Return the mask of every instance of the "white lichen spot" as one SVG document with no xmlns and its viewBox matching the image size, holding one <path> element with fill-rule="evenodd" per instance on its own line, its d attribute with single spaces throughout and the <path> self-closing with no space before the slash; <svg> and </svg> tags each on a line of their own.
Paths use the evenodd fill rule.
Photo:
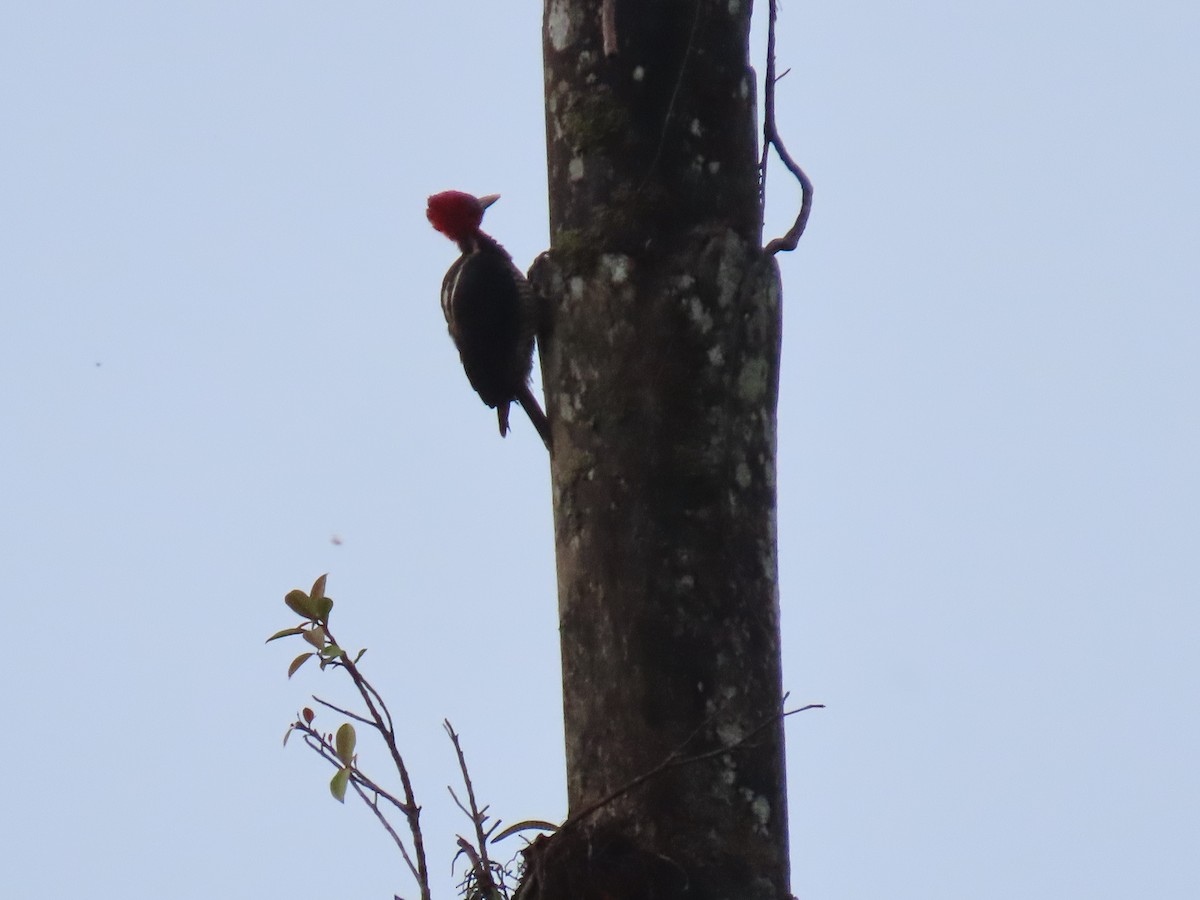
<svg viewBox="0 0 1200 900">
<path fill-rule="evenodd" d="M 740 4 L 739 0 L 728 0 L 727 7 L 728 13 L 732 16 L 738 15 L 740 8 Z"/>
<path fill-rule="evenodd" d="M 568 82 L 562 81 L 556 85 L 554 91 L 548 93 L 547 107 L 551 114 L 550 118 L 554 131 L 554 140 L 559 141 L 563 140 L 565 133 L 561 117 L 557 114 L 560 96 L 566 97 L 569 90 Z"/>
<path fill-rule="evenodd" d="M 727 722 L 718 726 L 717 731 L 717 735 L 720 742 L 726 747 L 732 747 L 744 738 L 744 730 L 734 723 Z"/>
<path fill-rule="evenodd" d="M 632 77 L 635 82 L 640 82 L 644 80 L 645 74 L 645 70 L 643 66 L 639 65 L 632 70 Z"/>
<path fill-rule="evenodd" d="M 585 171 L 585 166 L 583 158 L 576 156 L 571 159 L 568 166 L 568 172 L 569 180 L 573 182 L 579 181 L 584 177 Z"/>
<path fill-rule="evenodd" d="M 702 127 L 700 121 L 697 119 L 693 119 L 689 129 L 692 135 L 699 137 L 702 135 Z"/>
<path fill-rule="evenodd" d="M 767 395 L 769 369 L 765 359 L 759 357 L 747 361 L 740 373 L 738 379 L 738 391 L 743 400 L 753 403 L 761 400 Z"/>
<path fill-rule="evenodd" d="M 706 334 L 712 330 L 714 322 L 713 318 L 699 298 L 693 297 L 685 298 L 685 302 L 689 316 L 700 332 Z"/>
<path fill-rule="evenodd" d="M 692 575 L 683 575 L 678 579 L 677 584 L 681 589 L 689 591 L 694 588 L 695 580 Z"/>
<path fill-rule="evenodd" d="M 748 79 L 743 78 L 739 86 L 739 94 L 741 99 L 746 99 L 749 95 L 750 89 Z"/>
<path fill-rule="evenodd" d="M 570 279 L 569 284 L 569 291 L 571 299 L 576 300 L 582 299 L 585 288 L 585 280 L 579 276 L 575 276 Z"/>
<path fill-rule="evenodd" d="M 763 795 L 757 795 L 751 802 L 751 808 L 761 828 L 766 829 L 770 819 L 771 808 L 770 803 Z"/>
<path fill-rule="evenodd" d="M 721 246 L 717 272 L 718 304 L 723 308 L 730 306 L 734 301 L 740 287 L 743 270 L 741 263 L 743 258 L 742 245 L 737 235 L 731 231 L 727 231 Z"/>
<path fill-rule="evenodd" d="M 760 559 L 763 577 L 772 582 L 776 577 L 778 573 L 778 569 L 776 561 L 776 557 L 773 551 L 768 551 L 760 554 Z"/>
<path fill-rule="evenodd" d="M 547 31 L 551 45 L 555 51 L 562 52 L 571 44 L 571 27 L 570 12 L 571 4 L 566 0 L 552 0 L 547 16 Z"/>
<path fill-rule="evenodd" d="M 715 367 L 721 367 L 724 363 L 724 357 L 722 348 L 719 346 L 714 346 L 709 349 L 707 356 L 710 364 Z"/>
<path fill-rule="evenodd" d="M 720 168 L 720 162 L 715 160 L 708 163 L 708 171 L 710 175 L 715 175 L 719 172 Z"/>
<path fill-rule="evenodd" d="M 617 285 L 627 283 L 629 276 L 629 258 L 623 254 L 606 254 L 601 257 L 600 262 L 604 275 L 613 284 Z"/>
<path fill-rule="evenodd" d="M 737 483 L 740 488 L 745 489 L 751 485 L 752 481 L 752 472 L 744 460 L 738 463 L 735 472 L 735 478 Z"/>
</svg>

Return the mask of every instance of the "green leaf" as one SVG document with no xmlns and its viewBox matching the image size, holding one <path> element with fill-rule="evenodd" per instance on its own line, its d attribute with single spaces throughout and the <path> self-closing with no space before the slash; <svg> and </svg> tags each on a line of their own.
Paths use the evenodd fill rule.
<svg viewBox="0 0 1200 900">
<path fill-rule="evenodd" d="M 345 656 L 345 650 L 334 644 L 330 644 L 321 649 L 320 654 L 323 659 L 330 660 Z"/>
<path fill-rule="evenodd" d="M 337 730 L 335 738 L 335 747 L 337 756 L 344 766 L 350 766 L 353 760 L 356 738 L 354 727 L 351 723 L 343 723 Z"/>
<path fill-rule="evenodd" d="M 356 655 L 353 661 L 356 665 L 363 656 L 367 650 L 367 648 L 361 648 Z"/>
<path fill-rule="evenodd" d="M 289 679 L 293 676 L 298 669 L 303 665 L 306 660 L 314 655 L 312 652 L 306 652 L 296 657 L 289 666 L 287 674 Z"/>
<path fill-rule="evenodd" d="M 266 643 L 285 637 L 304 633 L 304 629 L 298 626 L 278 631 L 266 640 Z"/>
<path fill-rule="evenodd" d="M 325 596 L 325 590 L 327 575 L 327 573 L 318 577 L 314 583 L 310 595 L 314 598 L 321 598 Z"/>
<path fill-rule="evenodd" d="M 304 631 L 304 639 L 313 646 L 319 650 L 325 647 L 328 641 L 327 633 L 323 627 L 318 625 Z"/>
<path fill-rule="evenodd" d="M 333 797 L 343 804 L 350 776 L 350 769 L 347 767 L 338 770 L 334 775 L 330 783 L 330 791 Z"/>
<path fill-rule="evenodd" d="M 285 748 L 292 732 L 295 730 L 294 726 L 289 726 L 286 732 L 282 743 Z"/>
<path fill-rule="evenodd" d="M 328 597 L 323 596 L 318 598 L 313 598 L 314 609 L 316 616 L 320 621 L 327 622 L 335 601 Z"/>
<path fill-rule="evenodd" d="M 298 589 L 294 589 L 285 596 L 285 603 L 292 611 L 306 619 L 314 619 L 315 606 L 312 599 L 309 595 Z"/>
</svg>

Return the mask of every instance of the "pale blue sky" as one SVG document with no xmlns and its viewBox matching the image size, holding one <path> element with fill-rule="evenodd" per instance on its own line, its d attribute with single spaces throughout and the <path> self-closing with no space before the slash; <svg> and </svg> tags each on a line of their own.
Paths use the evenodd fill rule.
<svg viewBox="0 0 1200 900">
<path fill-rule="evenodd" d="M 401 721 L 425 816 L 438 898 L 450 898 L 453 832 L 467 827 L 443 789 L 456 775 L 441 718 L 460 729 L 481 795 L 505 821 L 564 815 L 551 512 L 544 450 L 523 420 L 506 441 L 466 383 L 441 321 L 436 291 L 455 250 L 424 222 L 424 197 L 441 188 L 503 193 L 486 224 L 523 265 L 547 245 L 538 4 L 210 2 L 37 2 L 0 10 L 0 511 L 0 565 L 6 584 L 5 799 L 0 809 L 5 894 L 14 897 L 158 897 L 413 896 L 404 867 L 366 811 L 328 799 L 326 769 L 299 747 L 279 748 L 285 726 L 308 693 L 347 694 L 312 671 L 284 680 L 292 649 L 261 641 L 289 621 L 281 596 L 328 570 L 338 636 L 371 649 L 364 661 Z M 1200 675 L 1200 416 L 1199 11 L 1194 3 L 787 3 L 780 24 L 779 124 L 818 187 L 813 222 L 798 252 L 785 257 L 785 343 L 780 415 L 780 516 L 786 683 L 795 701 L 829 704 L 788 724 L 794 891 L 807 898 L 1187 898 L 1200 896 L 1200 731 L 1195 724 Z M 787 228 L 796 192 L 779 166 L 771 172 L 770 233 Z"/>
</svg>

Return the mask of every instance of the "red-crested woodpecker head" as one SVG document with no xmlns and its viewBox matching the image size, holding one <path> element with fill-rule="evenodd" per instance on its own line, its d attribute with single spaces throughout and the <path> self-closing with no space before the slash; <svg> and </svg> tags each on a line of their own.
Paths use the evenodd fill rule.
<svg viewBox="0 0 1200 900">
<path fill-rule="evenodd" d="M 500 195 L 487 195 L 479 198 L 461 191 L 445 191 L 428 197 L 426 216 L 435 229 L 458 243 L 478 233 L 485 209 L 498 199 Z"/>
</svg>

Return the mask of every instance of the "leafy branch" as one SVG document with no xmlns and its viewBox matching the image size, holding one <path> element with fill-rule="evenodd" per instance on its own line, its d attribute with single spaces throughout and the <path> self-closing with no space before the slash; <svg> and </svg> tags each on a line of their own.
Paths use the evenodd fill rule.
<svg viewBox="0 0 1200 900">
<path fill-rule="evenodd" d="M 296 656 L 287 668 L 289 678 L 311 659 L 316 659 L 321 669 L 331 668 L 345 670 L 365 706 L 365 714 L 344 708 L 314 695 L 313 702 L 349 719 L 331 733 L 315 727 L 316 712 L 305 706 L 287 729 L 284 745 L 294 732 L 302 735 L 305 745 L 336 769 L 329 785 L 332 796 L 343 804 L 349 788 L 368 807 L 394 842 L 419 888 L 421 900 L 431 900 L 429 873 L 418 805 L 410 776 L 399 747 L 392 716 L 381 694 L 357 666 L 366 650 L 359 650 L 352 658 L 335 639 L 328 624 L 334 601 L 325 594 L 326 575 L 320 576 L 308 593 L 298 589 L 287 593 L 284 602 L 303 622 L 275 633 L 266 642 L 299 636 L 313 648 Z M 479 808 L 458 734 L 446 719 L 443 724 L 455 749 L 467 794 L 465 806 L 448 786 L 453 801 L 473 823 L 473 841 L 458 835 L 456 859 L 465 855 L 471 864 L 460 888 L 466 900 L 508 900 L 512 872 L 489 857 L 486 843 L 501 823 L 488 824 L 487 807 Z M 353 721 L 375 730 L 384 742 L 402 786 L 398 796 L 384 787 L 358 767 L 357 734 Z M 407 841 L 391 821 L 397 814 L 403 818 L 408 831 Z"/>
<path fill-rule="evenodd" d="M 357 664 L 366 650 L 360 650 L 352 659 L 335 639 L 328 625 L 334 601 L 325 594 L 326 575 L 322 575 L 314 583 L 310 592 L 292 590 L 285 597 L 285 605 L 305 620 L 302 624 L 277 632 L 267 642 L 298 635 L 316 649 L 299 654 L 288 667 L 289 678 L 310 659 L 317 658 L 322 671 L 328 667 L 341 668 L 347 673 L 367 708 L 367 716 L 345 710 L 314 696 L 316 702 L 376 730 L 386 746 L 401 780 L 402 797 L 396 797 L 359 769 L 355 752 L 357 737 L 353 724 L 344 722 L 333 735 L 314 728 L 315 712 L 306 706 L 285 735 L 285 743 L 294 731 L 303 734 L 306 745 L 337 769 L 330 783 L 330 792 L 342 803 L 350 786 L 391 836 L 419 887 L 421 900 L 431 900 L 428 866 L 420 823 L 420 812 L 407 767 L 400 752 L 392 717 L 380 694 L 363 675 Z M 398 812 L 407 824 L 412 844 L 411 852 L 388 818 Z"/>
</svg>

